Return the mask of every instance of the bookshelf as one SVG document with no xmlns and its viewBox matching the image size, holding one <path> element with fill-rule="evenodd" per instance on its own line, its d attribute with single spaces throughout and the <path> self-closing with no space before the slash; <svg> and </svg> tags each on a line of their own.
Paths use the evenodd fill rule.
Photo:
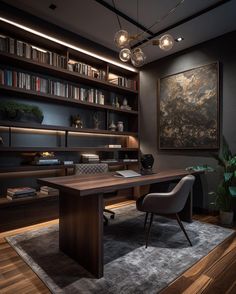
<svg viewBox="0 0 236 294">
<path fill-rule="evenodd" d="M 37 199 L 10 201 L 5 199 L 6 189 L 10 185 L 29 185 L 37 186 L 36 179 L 40 176 L 53 176 L 64 175 L 72 172 L 74 166 L 40 166 L 22 165 L 22 159 L 25 155 L 40 152 L 54 152 L 56 157 L 66 160 L 72 160 L 77 164 L 80 160 L 80 155 L 85 152 L 99 154 L 100 159 L 107 162 L 112 170 L 119 168 L 137 168 L 139 164 L 139 92 L 138 88 L 139 82 L 139 74 L 113 65 L 69 48 L 64 47 L 40 37 L 26 33 L 19 29 L 15 29 L 10 25 L 4 25 L 4 30 L 0 34 L 0 92 L 3 100 L 15 101 L 26 104 L 38 106 L 43 111 L 44 117 L 43 123 L 25 122 L 10 120 L 2 115 L 0 109 L 0 135 L 3 139 L 4 144 L 0 146 L 2 162 L 0 166 L 0 183 L 3 183 L 0 193 L 0 213 L 6 217 L 7 212 L 2 210 L 24 205 L 24 209 L 36 208 L 36 203 L 45 203 L 45 207 L 49 206 L 48 213 L 55 217 L 55 208 L 57 209 L 57 197 L 43 196 L 38 195 Z M 82 128 L 77 128 L 71 125 L 70 116 L 74 116 L 77 112 L 83 119 L 84 124 Z M 113 121 L 116 125 L 118 121 L 124 122 L 124 131 L 114 131 L 109 128 Z M 100 121 L 99 129 L 93 126 L 93 114 L 98 112 Z M 129 107 L 122 107 L 125 99 Z M 110 144 L 119 147 L 109 148 Z M 11 166 L 7 163 L 11 161 Z M 116 161 L 112 162 L 115 157 Z"/>
</svg>

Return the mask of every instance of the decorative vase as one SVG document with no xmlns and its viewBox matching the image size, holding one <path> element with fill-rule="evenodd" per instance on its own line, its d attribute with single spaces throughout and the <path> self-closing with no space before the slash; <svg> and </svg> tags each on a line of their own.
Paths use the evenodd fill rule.
<svg viewBox="0 0 236 294">
<path fill-rule="evenodd" d="M 127 107 L 128 103 L 127 99 L 125 97 L 122 104 L 124 107 Z"/>
<path fill-rule="evenodd" d="M 112 121 L 110 125 L 109 126 L 109 130 L 112 131 L 116 131 L 116 126 L 113 121 Z"/>
<path fill-rule="evenodd" d="M 118 108 L 120 107 L 118 106 L 120 106 L 118 101 L 118 97 L 116 97 L 115 107 Z"/>
<path fill-rule="evenodd" d="M 124 125 L 122 121 L 118 121 L 117 125 L 117 129 L 119 132 L 123 132 L 124 129 Z"/>
<path fill-rule="evenodd" d="M 226 225 L 228 226 L 232 225 L 234 213 L 235 212 L 231 211 L 229 212 L 220 210 L 220 221 L 222 225 Z"/>
</svg>

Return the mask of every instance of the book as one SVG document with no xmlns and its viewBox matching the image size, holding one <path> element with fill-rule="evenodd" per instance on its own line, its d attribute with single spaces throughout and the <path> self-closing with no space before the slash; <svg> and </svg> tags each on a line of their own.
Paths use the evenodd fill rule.
<svg viewBox="0 0 236 294">
<path fill-rule="evenodd" d="M 121 148 L 122 147 L 121 144 L 108 144 L 107 147 L 110 148 Z"/>
<path fill-rule="evenodd" d="M 7 194 L 10 196 L 28 195 L 29 194 L 36 193 L 36 190 L 34 188 L 28 187 L 18 187 L 16 188 L 8 188 L 7 190 Z"/>
<path fill-rule="evenodd" d="M 40 191 L 41 194 L 50 196 L 54 196 L 59 195 L 59 190 L 48 186 L 41 186 Z"/>
<path fill-rule="evenodd" d="M 123 162 L 138 162 L 138 159 L 123 159 Z"/>
<path fill-rule="evenodd" d="M 6 198 L 10 200 L 17 200 L 15 201 L 25 199 L 36 198 L 37 196 L 37 194 L 35 193 L 31 195 L 30 193 L 29 195 L 22 197 L 14 197 L 10 195 L 7 195 Z"/>
</svg>

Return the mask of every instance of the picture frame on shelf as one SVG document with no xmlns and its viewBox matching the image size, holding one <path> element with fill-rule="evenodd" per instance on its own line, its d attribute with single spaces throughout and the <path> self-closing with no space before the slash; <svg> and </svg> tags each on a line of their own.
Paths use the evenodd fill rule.
<svg viewBox="0 0 236 294">
<path fill-rule="evenodd" d="M 173 74 L 162 78 L 159 81 L 158 114 L 158 140 L 159 150 L 182 150 L 191 149 L 210 150 L 219 148 L 219 62 L 215 62 Z"/>
</svg>

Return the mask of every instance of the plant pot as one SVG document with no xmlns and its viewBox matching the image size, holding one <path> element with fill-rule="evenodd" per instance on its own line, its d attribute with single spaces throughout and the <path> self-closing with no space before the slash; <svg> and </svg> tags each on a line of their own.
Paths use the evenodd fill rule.
<svg viewBox="0 0 236 294">
<path fill-rule="evenodd" d="M 234 212 L 232 211 L 229 212 L 225 211 L 220 211 L 220 221 L 222 225 L 226 225 L 230 226 L 232 224 L 233 220 Z"/>
</svg>

